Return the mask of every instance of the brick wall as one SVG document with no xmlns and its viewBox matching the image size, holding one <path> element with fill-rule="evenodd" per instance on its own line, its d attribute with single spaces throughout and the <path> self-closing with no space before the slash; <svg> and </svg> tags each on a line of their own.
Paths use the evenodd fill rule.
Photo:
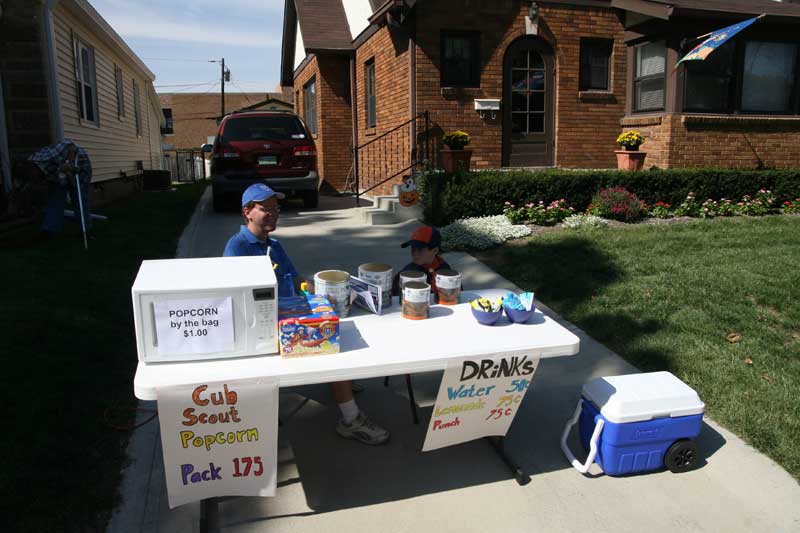
<svg viewBox="0 0 800 533">
<path fill-rule="evenodd" d="M 662 117 L 640 118 L 629 118 L 622 121 L 625 131 L 635 129 L 644 135 L 646 140 L 640 149 L 648 152 L 645 167 L 657 166 L 663 168 L 684 168 L 708 166 L 717 166 L 729 168 L 788 168 L 797 167 L 800 160 L 800 119 L 791 117 L 767 117 L 716 115 L 666 114 Z"/>
<path fill-rule="evenodd" d="M 318 155 L 318 170 L 322 179 L 327 186 L 339 190 L 343 190 L 352 164 L 352 123 L 350 103 L 349 74 L 349 58 L 343 55 L 331 54 L 320 54 L 313 57 L 297 75 L 294 80 L 295 102 L 295 110 L 300 116 L 304 116 L 304 101 L 303 86 L 313 78 L 316 77 L 317 121 L 317 133 L 314 137 Z"/>
<path fill-rule="evenodd" d="M 417 4 L 417 111 L 429 110 L 438 133 L 462 129 L 472 136 L 473 168 L 495 168 L 501 166 L 502 148 L 502 116 L 481 119 L 474 107 L 474 98 L 503 98 L 503 62 L 505 51 L 512 42 L 525 35 L 526 5 L 514 0 L 442 0 Z M 556 69 L 555 118 L 555 165 L 563 167 L 605 168 L 615 166 L 615 140 L 620 131 L 619 121 L 624 115 L 626 68 L 625 46 L 622 41 L 623 27 L 618 15 L 610 9 L 541 4 L 539 34 L 554 49 Z M 442 29 L 481 31 L 482 68 L 480 89 L 442 90 L 440 80 L 440 33 Z M 578 92 L 580 37 L 614 38 L 610 92 L 601 95 Z"/>
<path fill-rule="evenodd" d="M 382 27 L 357 49 L 355 67 L 356 72 L 358 136 L 359 146 L 378 137 L 410 119 L 409 96 L 409 71 L 408 34 L 404 31 L 391 27 Z M 362 189 L 391 176 L 408 166 L 410 162 L 411 142 L 410 127 L 403 127 L 374 142 L 362 150 L 359 160 L 359 171 Z M 374 59 L 375 69 L 376 103 L 376 128 L 366 129 L 365 63 Z M 401 175 L 371 191 L 369 195 L 390 194 L 393 184 L 398 184 L 403 180 Z"/>
</svg>

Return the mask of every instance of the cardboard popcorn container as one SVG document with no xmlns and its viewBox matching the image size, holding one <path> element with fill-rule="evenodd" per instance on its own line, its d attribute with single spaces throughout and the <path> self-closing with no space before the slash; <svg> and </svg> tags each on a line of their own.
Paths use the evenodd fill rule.
<svg viewBox="0 0 800 533">
<path fill-rule="evenodd" d="M 461 290 L 461 281 L 462 275 L 458 271 L 443 269 L 436 272 L 436 285 L 438 296 L 438 303 L 445 305 L 455 305 L 459 303 L 459 297 Z"/>
<path fill-rule="evenodd" d="M 405 284 L 412 281 L 426 283 L 427 281 L 427 277 L 425 273 L 420 271 L 402 271 L 399 275 L 399 297 L 401 304 L 403 300 L 403 288 Z"/>
<path fill-rule="evenodd" d="M 392 292 L 393 270 L 391 265 L 383 263 L 364 263 L 359 266 L 358 271 L 358 277 L 367 282 L 377 285 L 381 288 L 382 298 L 382 308 L 390 307 L 392 302 Z"/>
<path fill-rule="evenodd" d="M 337 315 L 341 318 L 348 317 L 350 309 L 350 273 L 338 270 L 327 270 L 316 273 L 314 277 L 314 293 L 324 295 L 333 307 Z"/>
<path fill-rule="evenodd" d="M 405 284 L 403 290 L 402 317 L 413 320 L 423 320 L 428 318 L 430 291 L 430 284 L 422 282 L 412 281 Z"/>
</svg>

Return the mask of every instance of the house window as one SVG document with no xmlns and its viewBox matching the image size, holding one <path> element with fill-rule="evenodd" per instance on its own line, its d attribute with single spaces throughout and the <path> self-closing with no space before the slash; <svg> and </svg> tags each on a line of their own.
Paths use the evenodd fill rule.
<svg viewBox="0 0 800 533">
<path fill-rule="evenodd" d="M 170 108 L 162 108 L 162 112 L 164 116 L 165 120 L 165 127 L 163 128 L 161 133 L 164 135 L 169 135 L 174 134 L 173 126 L 173 122 L 172 109 Z"/>
<path fill-rule="evenodd" d="M 591 90 L 610 91 L 610 61 L 613 45 L 613 39 L 608 39 L 580 38 L 580 59 L 579 90 Z"/>
<path fill-rule="evenodd" d="M 375 65 L 374 58 L 365 63 L 365 80 L 366 116 L 366 128 L 374 128 L 376 125 L 376 94 L 375 71 Z"/>
<path fill-rule="evenodd" d="M 741 110 L 747 112 L 778 113 L 785 113 L 792 112 L 794 107 L 792 97 L 796 82 L 797 45 L 793 43 L 763 42 L 750 41 L 745 43 L 745 49 L 742 82 L 742 93 Z"/>
<path fill-rule="evenodd" d="M 797 66 L 800 56 L 798 43 L 730 40 L 709 55 L 704 61 L 685 61 L 684 101 L 683 110 L 693 112 L 733 113 L 737 112 L 752 113 L 797 114 L 799 110 L 796 100 L 797 88 L 800 83 L 800 73 Z"/>
<path fill-rule="evenodd" d="M 684 88 L 684 111 L 728 113 L 732 110 L 732 96 L 735 89 L 734 67 L 735 61 L 735 41 L 730 40 L 710 55 L 703 61 L 685 61 L 686 69 Z"/>
<path fill-rule="evenodd" d="M 77 39 L 76 44 L 76 77 L 78 92 L 78 98 L 80 118 L 89 122 L 98 124 L 97 99 L 97 88 L 95 64 L 95 56 L 94 49 Z"/>
<path fill-rule="evenodd" d="M 317 134 L 317 115 L 316 92 L 316 81 L 313 77 L 308 83 L 304 85 L 303 92 L 304 116 L 307 126 L 312 134 Z"/>
<path fill-rule="evenodd" d="M 116 94 L 117 104 L 118 118 L 122 119 L 125 115 L 123 82 L 124 84 L 122 69 L 115 65 L 115 78 Z"/>
<path fill-rule="evenodd" d="M 141 125 L 141 118 L 140 97 L 138 83 L 134 78 L 133 83 L 134 109 L 136 135 L 140 137 L 142 132 Z"/>
<path fill-rule="evenodd" d="M 441 85 L 445 87 L 480 87 L 480 32 L 473 32 L 442 31 L 441 36 Z"/>
<path fill-rule="evenodd" d="M 664 41 L 637 46 L 635 50 L 635 74 L 633 86 L 634 100 L 633 111 L 641 111 L 659 110 L 664 108 L 666 52 Z"/>
</svg>

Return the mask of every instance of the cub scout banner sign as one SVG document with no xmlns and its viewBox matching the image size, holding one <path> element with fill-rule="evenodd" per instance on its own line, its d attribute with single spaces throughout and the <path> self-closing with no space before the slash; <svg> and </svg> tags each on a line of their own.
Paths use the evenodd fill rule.
<svg viewBox="0 0 800 533">
<path fill-rule="evenodd" d="M 442 379 L 422 451 L 428 451 L 488 436 L 505 436 L 530 384 L 539 361 L 538 357 L 519 353 L 499 355 L 467 360 L 449 362 Z"/>
<path fill-rule="evenodd" d="M 278 384 L 275 378 L 260 378 L 162 388 L 158 390 L 158 407 L 165 471 L 170 508 L 194 501 L 224 495 L 257 496 L 274 496 L 276 484 L 278 414 Z"/>
</svg>

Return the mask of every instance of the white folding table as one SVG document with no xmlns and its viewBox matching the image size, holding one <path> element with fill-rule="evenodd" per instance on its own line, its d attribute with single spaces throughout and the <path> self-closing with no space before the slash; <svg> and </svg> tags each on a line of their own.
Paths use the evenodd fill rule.
<svg viewBox="0 0 800 533">
<path fill-rule="evenodd" d="M 483 326 L 474 319 L 468 302 L 452 306 L 435 305 L 430 307 L 430 319 L 416 321 L 403 318 L 396 297 L 392 305 L 377 315 L 354 309 L 353 316 L 340 320 L 340 353 L 296 358 L 283 358 L 276 354 L 229 359 L 167 363 L 139 363 L 134 380 L 134 391 L 137 399 L 156 400 L 158 388 L 215 381 L 265 377 L 276 377 L 282 387 L 432 371 L 445 369 L 449 360 L 500 355 L 525 355 L 541 358 L 575 355 L 580 350 L 578 337 L 537 309 L 527 324 L 511 324 L 504 315 L 495 326 Z M 501 447 L 493 444 L 522 485 L 524 474 L 508 460 Z M 480 295 L 497 296 L 500 291 L 490 290 L 462 294 L 462 302 Z M 203 511 L 216 514 L 214 501 Z"/>
</svg>

